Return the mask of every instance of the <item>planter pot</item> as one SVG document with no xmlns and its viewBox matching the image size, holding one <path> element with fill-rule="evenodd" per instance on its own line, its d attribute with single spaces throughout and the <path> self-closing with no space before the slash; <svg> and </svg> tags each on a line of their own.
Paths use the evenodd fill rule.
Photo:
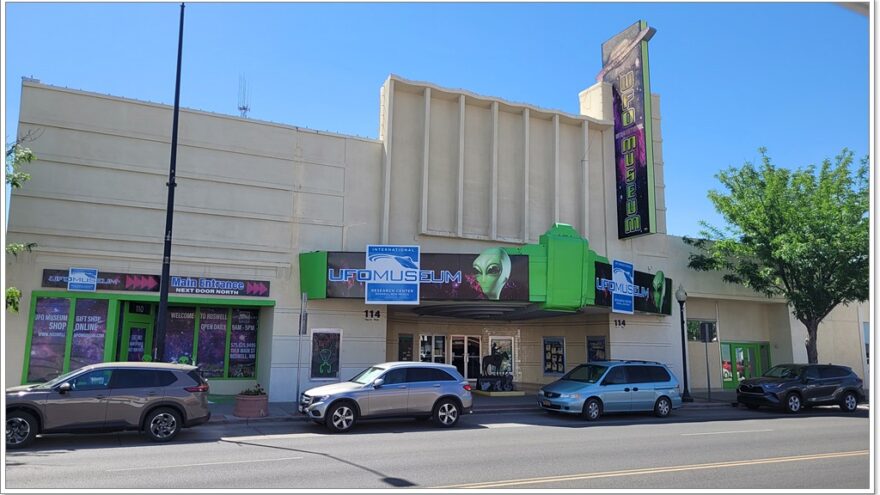
<svg viewBox="0 0 880 495">
<path fill-rule="evenodd" d="M 236 395 L 233 412 L 234 416 L 246 418 L 251 418 L 264 417 L 268 416 L 268 395 Z"/>
</svg>

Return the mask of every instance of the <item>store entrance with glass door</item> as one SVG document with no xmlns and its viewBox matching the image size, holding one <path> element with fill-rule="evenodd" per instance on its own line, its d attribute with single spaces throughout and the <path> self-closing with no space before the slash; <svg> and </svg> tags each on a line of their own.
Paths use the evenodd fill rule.
<svg viewBox="0 0 880 495">
<path fill-rule="evenodd" d="M 761 376 L 770 367 L 769 350 L 769 343 L 739 343 L 723 342 L 721 345 L 722 377 L 723 389 L 736 389 L 741 381 L 750 378 Z"/>
<path fill-rule="evenodd" d="M 451 350 L 450 354 L 451 358 L 451 362 L 464 377 L 469 380 L 476 380 L 480 375 L 481 343 L 481 336 L 451 336 L 450 339 Z"/>
<path fill-rule="evenodd" d="M 122 361 L 152 361 L 153 334 L 156 308 L 154 304 L 143 302 L 124 301 L 121 335 L 117 351 L 117 360 Z"/>
</svg>

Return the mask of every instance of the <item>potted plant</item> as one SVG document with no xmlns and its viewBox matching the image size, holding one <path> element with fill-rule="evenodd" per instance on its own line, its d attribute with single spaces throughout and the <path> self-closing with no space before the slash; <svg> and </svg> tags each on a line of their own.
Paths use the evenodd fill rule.
<svg viewBox="0 0 880 495">
<path fill-rule="evenodd" d="M 264 417 L 268 415 L 268 397 L 265 391 L 260 384 L 256 384 L 255 387 L 245 389 L 236 395 L 233 413 L 235 416 L 247 418 Z"/>
</svg>

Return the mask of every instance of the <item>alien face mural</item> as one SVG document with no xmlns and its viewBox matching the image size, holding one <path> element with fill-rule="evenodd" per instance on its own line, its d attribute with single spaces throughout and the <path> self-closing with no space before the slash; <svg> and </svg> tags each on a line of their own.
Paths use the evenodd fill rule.
<svg viewBox="0 0 880 495">
<path fill-rule="evenodd" d="M 509 255 L 502 248 L 490 248 L 485 250 L 474 260 L 473 265 L 476 279 L 483 292 L 488 299 L 495 300 L 500 299 L 500 294 L 505 285 L 510 277 L 511 267 L 511 263 Z"/>
<path fill-rule="evenodd" d="M 665 276 L 663 271 L 658 271 L 655 275 L 652 283 L 654 304 L 655 308 L 661 309 L 665 294 Z"/>
</svg>

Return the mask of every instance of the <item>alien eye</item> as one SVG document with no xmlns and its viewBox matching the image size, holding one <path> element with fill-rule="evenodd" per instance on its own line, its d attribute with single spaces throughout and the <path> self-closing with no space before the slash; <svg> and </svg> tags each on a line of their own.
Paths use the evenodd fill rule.
<svg viewBox="0 0 880 495">
<path fill-rule="evenodd" d="M 476 275 L 483 275 L 483 273 L 480 267 L 476 265 L 473 266 Z"/>
<path fill-rule="evenodd" d="M 488 267 L 487 272 L 487 274 L 493 275 L 497 275 L 501 273 L 501 269 L 500 265 L 496 264 L 492 264 Z"/>
</svg>

